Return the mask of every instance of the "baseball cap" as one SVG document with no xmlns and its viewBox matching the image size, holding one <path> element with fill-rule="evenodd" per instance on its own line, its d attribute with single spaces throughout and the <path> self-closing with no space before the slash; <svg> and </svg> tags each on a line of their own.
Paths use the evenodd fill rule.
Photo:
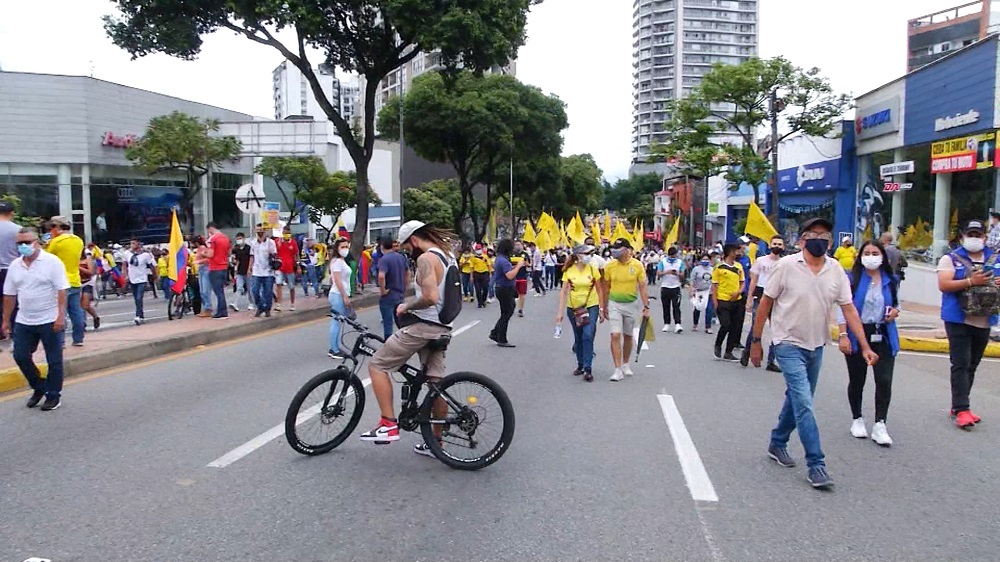
<svg viewBox="0 0 1000 562">
<path fill-rule="evenodd" d="M 7 214 L 15 212 L 14 206 L 10 203 L 6 201 L 0 201 L 0 214 Z"/>
<path fill-rule="evenodd" d="M 982 221 L 977 220 L 969 221 L 963 231 L 964 233 L 975 232 L 985 233 L 986 229 Z"/>
<path fill-rule="evenodd" d="M 583 245 L 578 245 L 573 248 L 573 254 L 579 255 L 580 254 L 585 254 L 592 253 L 595 249 L 593 245 L 585 244 L 581 244 Z"/>
<path fill-rule="evenodd" d="M 740 236 L 739 240 L 741 244 L 749 244 L 751 241 L 749 237 L 745 235 L 741 237 Z"/>
<path fill-rule="evenodd" d="M 70 221 L 66 216 L 57 215 L 52 217 L 48 221 L 50 225 L 64 226 L 68 227 L 72 225 Z"/>
<path fill-rule="evenodd" d="M 632 243 L 625 238 L 617 238 L 614 243 L 612 247 L 617 249 L 624 248 L 632 249 Z"/>
<path fill-rule="evenodd" d="M 827 230 L 831 232 L 833 231 L 833 224 L 828 220 L 821 217 L 815 217 L 807 220 L 802 223 L 800 229 L 800 234 L 809 230 L 815 226 L 822 226 Z"/>
<path fill-rule="evenodd" d="M 412 220 L 405 223 L 400 227 L 397 238 L 400 243 L 404 243 L 418 230 L 426 225 L 425 223 L 417 220 Z"/>
</svg>

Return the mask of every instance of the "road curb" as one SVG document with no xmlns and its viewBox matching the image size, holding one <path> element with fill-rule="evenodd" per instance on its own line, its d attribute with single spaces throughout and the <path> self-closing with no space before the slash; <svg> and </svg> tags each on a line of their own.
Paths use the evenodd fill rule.
<svg viewBox="0 0 1000 562">
<path fill-rule="evenodd" d="M 946 354 L 950 354 L 950 348 L 948 340 L 944 338 L 926 338 L 900 335 L 900 350 L 929 353 Z M 984 353 L 984 357 L 996 358 L 1000 358 L 1000 343 L 990 341 Z M 839 329 L 835 326 L 831 328 L 831 336 L 835 342 L 839 334 Z"/>
<path fill-rule="evenodd" d="M 121 348 L 116 348 L 84 354 L 64 360 L 64 374 L 66 378 L 77 376 L 90 372 L 121 366 L 183 351 L 199 346 L 217 343 L 303 323 L 326 317 L 328 313 L 327 306 L 313 309 L 291 312 L 283 312 L 258 321 L 205 332 L 191 332 L 152 342 L 144 342 L 140 344 Z M 27 382 L 17 367 L 0 370 L 0 393 L 27 388 Z M 356 309 L 378 305 L 379 294 L 367 294 L 353 300 Z M 38 365 L 43 377 L 47 374 L 47 365 L 43 363 Z"/>
</svg>

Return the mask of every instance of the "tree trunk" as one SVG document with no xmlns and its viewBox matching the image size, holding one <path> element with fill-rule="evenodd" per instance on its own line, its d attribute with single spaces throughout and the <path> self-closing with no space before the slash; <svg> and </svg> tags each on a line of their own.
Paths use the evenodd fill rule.
<svg viewBox="0 0 1000 562">
<path fill-rule="evenodd" d="M 369 210 L 369 187 L 368 170 L 371 156 L 367 156 L 356 163 L 356 179 L 357 183 L 356 194 L 356 210 L 355 223 L 351 238 L 350 250 L 351 254 L 355 259 L 359 260 L 363 250 L 367 233 Z"/>
</svg>

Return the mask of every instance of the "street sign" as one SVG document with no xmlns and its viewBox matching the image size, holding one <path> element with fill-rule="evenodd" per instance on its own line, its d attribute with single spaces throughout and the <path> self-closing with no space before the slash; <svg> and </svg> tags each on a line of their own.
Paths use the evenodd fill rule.
<svg viewBox="0 0 1000 562">
<path fill-rule="evenodd" d="M 264 202 L 262 211 L 260 212 L 262 225 L 263 229 L 275 229 L 280 228 L 280 203 L 276 202 Z"/>
<path fill-rule="evenodd" d="M 911 173 L 915 172 L 915 165 L 914 161 L 907 161 L 903 162 L 898 162 L 880 166 L 880 177 L 884 179 L 890 176 Z"/>
<path fill-rule="evenodd" d="M 261 212 L 263 203 L 265 199 L 263 189 L 251 184 L 244 184 L 236 192 L 235 198 L 237 207 L 245 214 L 255 216 Z"/>
<path fill-rule="evenodd" d="M 906 183 L 888 182 L 884 184 L 883 192 L 888 193 L 908 190 L 912 190 L 913 184 L 911 183 Z"/>
</svg>

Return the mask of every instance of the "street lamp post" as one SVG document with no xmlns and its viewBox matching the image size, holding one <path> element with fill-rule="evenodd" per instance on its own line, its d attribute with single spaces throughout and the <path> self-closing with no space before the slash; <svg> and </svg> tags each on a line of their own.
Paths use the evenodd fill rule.
<svg viewBox="0 0 1000 562">
<path fill-rule="evenodd" d="M 778 92 L 776 87 L 771 90 L 769 98 L 769 110 L 771 125 L 771 204 L 772 214 L 776 220 L 779 215 L 778 156 L 778 113 L 783 110 L 785 105 L 784 100 L 778 98 Z"/>
</svg>

